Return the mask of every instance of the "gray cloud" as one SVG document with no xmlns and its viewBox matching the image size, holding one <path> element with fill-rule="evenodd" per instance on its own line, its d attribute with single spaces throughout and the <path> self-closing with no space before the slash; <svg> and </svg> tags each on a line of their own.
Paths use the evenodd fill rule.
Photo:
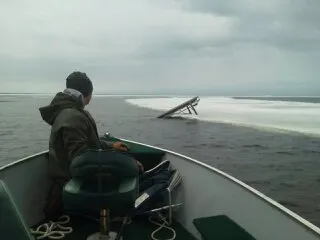
<svg viewBox="0 0 320 240">
<path fill-rule="evenodd" d="M 0 2 L 0 29 L 1 33 L 0 56 L 0 92 L 19 91 L 53 92 L 63 88 L 65 76 L 75 69 L 87 72 L 94 82 L 96 92 L 143 93 L 160 91 L 189 92 L 191 88 L 199 91 L 226 92 L 245 92 L 246 88 L 249 94 L 254 94 L 255 89 L 263 94 L 264 88 L 270 95 L 270 89 L 284 89 L 286 95 L 289 89 L 303 89 L 302 95 L 320 88 L 318 68 L 317 64 L 320 60 L 320 2 L 316 0 L 303 1 L 297 0 L 267 1 L 245 0 L 232 1 L 190 0 L 142 0 L 136 1 L 122 0 L 110 2 L 102 1 L 86 1 L 48 2 L 37 0 L 29 1 L 14 0 Z M 286 90 L 287 85 L 292 86 Z"/>
<path fill-rule="evenodd" d="M 212 1 L 204 0 L 192 1 L 176 0 L 181 2 L 182 6 L 190 11 L 209 13 L 217 14 L 234 18 L 238 20 L 238 27 L 235 32 L 234 37 L 235 42 L 249 43 L 254 42 L 265 44 L 269 44 L 283 48 L 288 48 L 294 51 L 318 50 L 320 46 L 320 2 L 316 0 L 300 1 L 302 0 L 287 0 L 279 1 L 275 0 L 265 1 L 243 0 L 235 1 L 230 0 L 222 1 Z"/>
</svg>

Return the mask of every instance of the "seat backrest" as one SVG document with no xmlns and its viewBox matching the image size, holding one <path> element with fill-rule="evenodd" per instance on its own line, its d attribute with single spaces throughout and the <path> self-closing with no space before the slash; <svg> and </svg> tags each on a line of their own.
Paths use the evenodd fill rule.
<svg viewBox="0 0 320 240">
<path fill-rule="evenodd" d="M 0 239 L 3 240 L 19 239 L 20 240 L 33 240 L 34 238 L 30 233 L 28 228 L 23 217 L 16 204 L 8 188 L 4 182 L 0 178 Z"/>
<path fill-rule="evenodd" d="M 97 174 L 108 174 L 116 176 L 119 178 L 125 178 L 136 177 L 140 174 L 135 160 L 130 156 L 126 154 L 114 151 L 106 150 L 89 150 L 75 157 L 72 161 L 70 168 L 70 173 L 72 177 L 84 178 L 85 177 L 90 177 Z"/>
</svg>

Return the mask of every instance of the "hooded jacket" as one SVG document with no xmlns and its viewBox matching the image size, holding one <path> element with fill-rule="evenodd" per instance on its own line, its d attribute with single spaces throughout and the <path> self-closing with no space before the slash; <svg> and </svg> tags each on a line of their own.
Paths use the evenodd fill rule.
<svg viewBox="0 0 320 240">
<path fill-rule="evenodd" d="M 73 158 L 77 155 L 88 149 L 104 149 L 109 147 L 106 143 L 100 140 L 97 130 L 96 124 L 90 113 L 84 110 L 82 93 L 72 89 L 67 89 L 63 92 L 56 93 L 56 95 L 48 106 L 41 107 L 39 110 L 43 120 L 51 126 L 51 130 L 49 144 L 49 175 L 55 180 L 65 180 L 69 179 L 69 167 Z"/>
<path fill-rule="evenodd" d="M 49 149 L 48 172 L 57 190 L 50 190 L 55 193 L 48 193 L 55 196 L 48 196 L 51 205 L 56 205 L 55 207 L 46 207 L 52 209 L 57 208 L 57 201 L 61 204 L 60 194 L 62 187 L 70 178 L 69 167 L 73 158 L 77 155 L 88 149 L 104 149 L 112 147 L 105 142 L 100 140 L 97 130 L 96 124 L 94 120 L 88 112 L 84 110 L 83 97 L 81 93 L 73 89 L 67 89 L 62 92 L 57 93 L 49 105 L 39 108 L 39 110 L 43 120 L 51 126 L 51 130 L 49 142 Z"/>
</svg>

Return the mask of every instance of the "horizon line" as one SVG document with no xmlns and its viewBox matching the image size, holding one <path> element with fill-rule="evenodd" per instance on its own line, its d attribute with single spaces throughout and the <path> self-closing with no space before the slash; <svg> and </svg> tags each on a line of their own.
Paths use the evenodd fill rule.
<svg viewBox="0 0 320 240">
<path fill-rule="evenodd" d="M 191 96 L 189 95 L 196 96 L 194 95 L 201 96 L 206 96 L 227 97 L 305 97 L 309 98 L 314 97 L 320 97 L 320 95 L 272 95 L 268 94 L 262 95 L 234 95 L 226 94 L 228 95 L 212 94 L 200 94 L 180 93 L 171 94 L 159 93 L 95 93 L 97 94 L 93 94 L 93 96 Z M 43 93 L 35 92 L 37 93 L 31 92 L 0 92 L 0 95 L 49 95 L 56 94 L 56 92 L 41 92 Z"/>
</svg>

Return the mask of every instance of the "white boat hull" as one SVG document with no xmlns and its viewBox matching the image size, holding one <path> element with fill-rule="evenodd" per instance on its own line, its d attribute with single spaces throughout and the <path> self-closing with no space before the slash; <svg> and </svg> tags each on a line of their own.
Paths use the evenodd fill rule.
<svg viewBox="0 0 320 240">
<path fill-rule="evenodd" d="M 45 199 L 50 185 L 50 181 L 48 177 L 47 170 L 47 163 L 46 152 L 40 152 L 40 153 L 33 155 L 9 164 L 2 167 L 0 167 L 0 177 L 6 184 L 10 190 L 15 201 L 22 213 L 27 225 L 31 226 L 39 222 L 44 216 L 42 211 L 45 203 Z"/>
<path fill-rule="evenodd" d="M 226 215 L 238 224 L 257 239 L 262 240 L 313 240 L 320 239 L 320 229 L 306 220 L 261 193 L 235 178 L 221 171 L 203 163 L 183 155 L 164 149 L 123 139 L 126 141 L 158 149 L 166 152 L 165 158 L 170 161 L 175 168 L 179 169 L 182 177 L 182 182 L 177 193 L 174 197 L 176 202 L 185 202 L 175 213 L 175 219 L 179 221 L 186 229 L 199 239 L 202 238 L 192 222 L 195 218 L 218 215 Z M 4 180 L 8 186 L 13 196 L 25 219 L 28 226 L 32 226 L 44 218 L 42 211 L 47 193 L 50 185 L 50 181 L 47 176 L 47 170 L 46 151 L 32 156 L 18 161 L 0 168 L 0 179 Z"/>
</svg>

